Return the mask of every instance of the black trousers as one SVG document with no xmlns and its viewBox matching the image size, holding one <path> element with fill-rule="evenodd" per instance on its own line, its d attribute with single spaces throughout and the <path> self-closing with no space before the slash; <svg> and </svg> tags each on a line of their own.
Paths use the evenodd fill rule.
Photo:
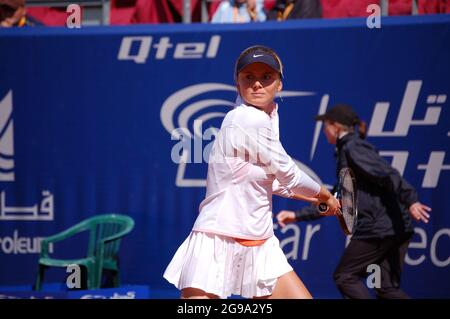
<svg viewBox="0 0 450 319">
<path fill-rule="evenodd" d="M 368 299 L 372 298 L 364 279 L 372 273 L 367 267 L 372 264 L 378 265 L 381 273 L 380 284 L 378 288 L 374 288 L 378 298 L 385 299 L 406 299 L 410 297 L 400 289 L 400 279 L 405 256 L 412 234 L 405 234 L 398 236 L 391 236 L 383 238 L 365 239 L 352 239 L 345 250 L 335 271 L 334 275 L 334 279 L 338 289 L 345 298 L 360 299 Z"/>
</svg>

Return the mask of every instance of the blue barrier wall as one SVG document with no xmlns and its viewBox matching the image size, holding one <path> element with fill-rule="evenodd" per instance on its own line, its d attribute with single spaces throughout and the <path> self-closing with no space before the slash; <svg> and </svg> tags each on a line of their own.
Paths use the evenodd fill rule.
<svg viewBox="0 0 450 319">
<path fill-rule="evenodd" d="M 56 233 L 91 215 L 103 213 L 119 213 L 131 215 L 137 223 L 134 232 L 124 239 L 121 255 L 123 282 L 161 288 L 171 288 L 161 276 L 176 249 L 188 234 L 198 212 L 198 206 L 204 196 L 207 165 L 202 157 L 194 158 L 195 150 L 207 150 L 211 141 L 198 138 L 207 128 L 217 127 L 235 99 L 233 74 L 234 60 L 243 49 L 253 44 L 264 44 L 276 48 L 285 64 L 285 78 L 280 107 L 280 134 L 285 148 L 311 176 L 326 184 L 335 183 L 333 147 L 329 145 L 312 117 L 334 103 L 343 102 L 351 104 L 369 125 L 369 138 L 418 191 L 422 202 L 433 208 L 430 224 L 418 224 L 406 261 L 403 286 L 413 297 L 450 297 L 450 213 L 446 203 L 450 181 L 450 109 L 450 15 L 382 19 L 381 29 L 367 29 L 364 19 L 299 21 L 245 25 L 172 25 L 69 29 L 47 28 L 0 30 L 0 285 L 31 284 L 35 279 L 40 238 Z M 331 277 L 345 244 L 345 238 L 333 217 L 314 222 L 293 224 L 282 230 L 276 230 L 286 255 L 315 297 L 339 297 Z M 172 149 L 179 141 L 171 139 L 171 130 L 184 126 L 190 131 L 186 164 L 174 163 L 171 158 Z M 57 257 L 80 257 L 86 250 L 86 238 L 82 237 L 54 247 Z M 276 197 L 273 211 L 303 207 L 303 203 Z M 61 280 L 63 274 L 50 273 L 47 280 Z M 202 128 L 195 124 L 202 119 Z"/>
</svg>

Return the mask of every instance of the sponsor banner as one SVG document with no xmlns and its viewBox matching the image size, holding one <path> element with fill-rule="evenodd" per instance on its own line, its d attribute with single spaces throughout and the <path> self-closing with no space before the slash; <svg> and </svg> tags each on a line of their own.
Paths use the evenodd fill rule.
<svg viewBox="0 0 450 319">
<path fill-rule="evenodd" d="M 90 290 L 59 291 L 54 292 L 54 291 L 9 291 L 2 292 L 0 289 L 0 299 L 149 299 L 149 287 L 145 286 L 134 285 L 132 286 L 113 288 Z"/>
</svg>

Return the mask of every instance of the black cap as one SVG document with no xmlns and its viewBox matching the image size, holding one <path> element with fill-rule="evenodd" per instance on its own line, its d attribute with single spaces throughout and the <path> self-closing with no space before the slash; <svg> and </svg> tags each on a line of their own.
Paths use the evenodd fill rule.
<svg viewBox="0 0 450 319">
<path fill-rule="evenodd" d="M 253 63 L 263 63 L 267 65 L 279 73 L 281 78 L 283 78 L 283 72 L 281 62 L 274 56 L 267 51 L 273 52 L 273 50 L 269 48 L 262 46 L 258 46 L 255 50 L 251 50 L 246 54 L 240 57 L 236 64 L 235 76 L 237 76 L 240 71 L 247 66 Z"/>
<path fill-rule="evenodd" d="M 354 126 L 360 122 L 358 115 L 354 112 L 350 106 L 345 104 L 337 104 L 329 109 L 326 113 L 316 116 L 315 119 L 317 121 L 323 121 L 327 120 L 335 122 L 348 126 Z"/>
</svg>

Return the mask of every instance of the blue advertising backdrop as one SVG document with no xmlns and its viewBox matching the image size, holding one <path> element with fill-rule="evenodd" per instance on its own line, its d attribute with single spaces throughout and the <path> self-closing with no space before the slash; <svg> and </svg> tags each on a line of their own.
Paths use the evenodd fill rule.
<svg viewBox="0 0 450 319">
<path fill-rule="evenodd" d="M 450 185 L 450 15 L 383 18 L 380 30 L 367 28 L 365 19 L 319 20 L 241 25 L 169 25 L 73 29 L 47 28 L 0 30 L 0 285 L 32 284 L 36 275 L 40 239 L 60 231 L 94 214 L 109 213 L 127 214 L 135 219 L 136 227 L 124 240 L 121 252 L 122 283 L 143 284 L 160 289 L 175 289 L 162 279 L 163 271 L 178 247 L 190 231 L 205 193 L 206 163 L 211 137 L 202 135 L 207 128 L 219 127 L 224 114 L 231 108 L 236 97 L 233 75 L 234 61 L 243 49 L 253 44 L 263 44 L 277 49 L 284 63 L 285 81 L 279 102 L 281 140 L 286 150 L 306 172 L 323 183 L 331 185 L 336 181 L 333 147 L 328 144 L 313 117 L 335 103 L 344 102 L 352 105 L 369 126 L 369 139 L 418 191 L 421 201 L 433 208 L 430 224 L 418 224 L 406 260 L 403 282 L 404 289 L 414 297 L 450 297 L 450 214 L 446 199 Z M 315 297 L 340 298 L 331 276 L 347 241 L 334 218 L 324 218 L 318 221 L 292 224 L 276 233 L 289 260 Z M 55 256 L 78 258 L 86 252 L 86 238 L 82 236 L 54 247 Z M 172 155 L 179 151 L 180 141 L 171 138 L 172 130 L 184 126 L 189 133 L 183 143 L 185 164 L 173 162 Z M 299 208 L 307 204 L 275 197 L 273 211 Z M 47 281 L 62 280 L 64 273 L 50 272 Z"/>
</svg>

